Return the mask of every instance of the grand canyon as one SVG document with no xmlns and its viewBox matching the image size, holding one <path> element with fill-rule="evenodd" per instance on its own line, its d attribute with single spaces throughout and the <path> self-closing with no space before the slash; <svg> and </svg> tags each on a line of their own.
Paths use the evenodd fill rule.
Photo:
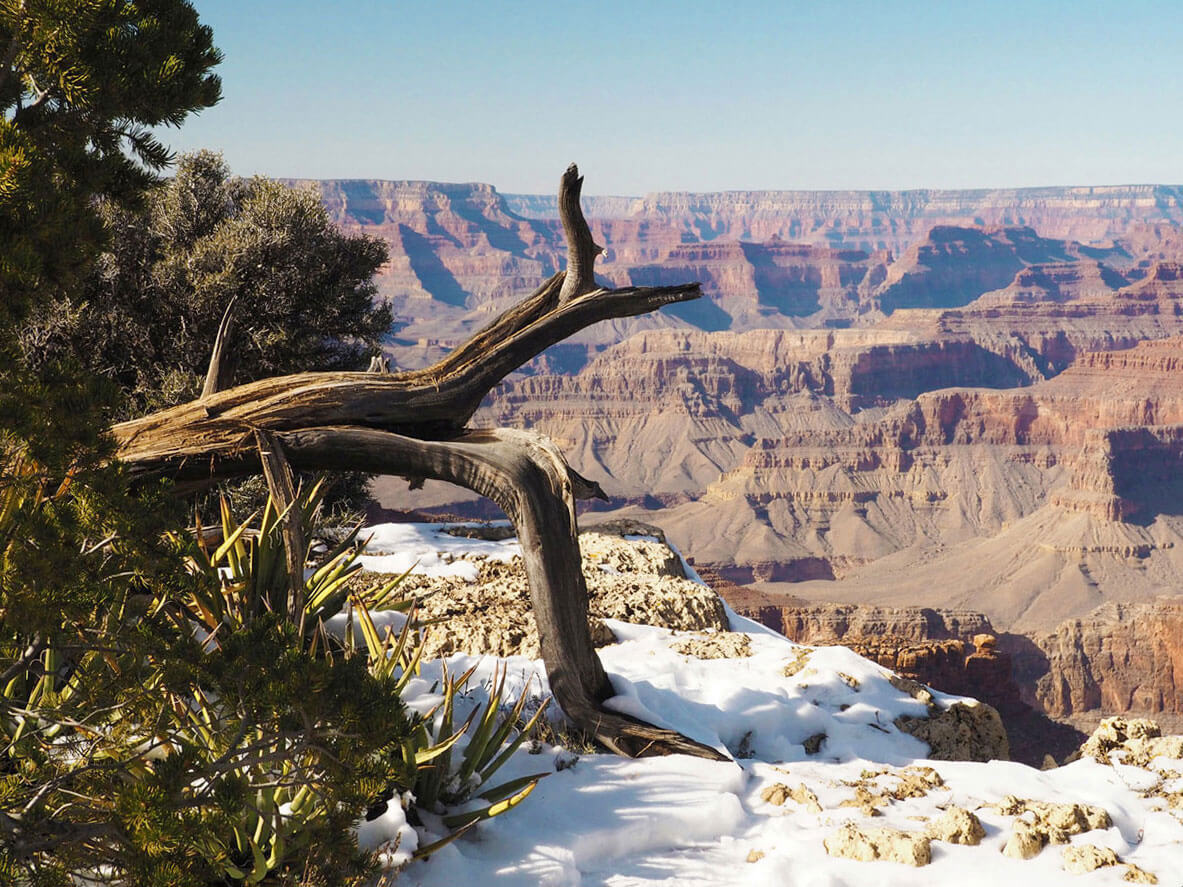
<svg viewBox="0 0 1183 887">
<path fill-rule="evenodd" d="M 644 317 L 602 324 L 553 348 L 499 386 L 473 424 L 536 428 L 555 439 L 577 471 L 600 484 L 609 499 L 585 507 L 660 526 L 735 608 L 805 643 L 840 642 L 939 688 L 983 697 L 1018 722 L 1031 715 L 1082 725 L 1118 712 L 1151 715 L 1168 724 L 1183 724 L 1183 229 L 1183 186 L 1128 186 L 977 191 L 672 193 L 583 199 L 594 236 L 605 247 L 596 275 L 612 287 L 702 281 L 705 298 Z M 391 256 L 378 281 L 397 318 L 386 348 L 392 365 L 421 368 L 564 266 L 565 250 L 554 198 L 500 193 L 490 185 L 338 180 L 287 182 L 316 189 L 337 225 L 386 240 Z M 429 483 L 417 492 L 395 477 L 374 485 L 380 512 L 497 517 L 495 508 L 460 489 Z"/>
</svg>

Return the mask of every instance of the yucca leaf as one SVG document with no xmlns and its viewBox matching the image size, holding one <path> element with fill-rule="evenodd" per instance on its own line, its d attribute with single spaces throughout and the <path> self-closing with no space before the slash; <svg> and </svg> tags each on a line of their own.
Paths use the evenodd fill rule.
<svg viewBox="0 0 1183 887">
<path fill-rule="evenodd" d="M 476 825 L 479 820 L 473 820 L 473 821 L 451 833 L 445 837 L 441 839 L 419 848 L 412 855 L 412 860 L 422 860 L 426 859 L 431 855 L 449 844 L 459 838 Z"/>
<path fill-rule="evenodd" d="M 487 747 L 496 723 L 496 718 L 505 681 L 505 672 L 502 671 L 499 678 L 495 672 L 494 682 L 477 731 L 466 748 L 458 775 L 461 784 L 466 784 L 479 765 L 487 762 Z"/>
<path fill-rule="evenodd" d="M 490 805 L 479 810 L 449 815 L 442 818 L 444 825 L 451 828 L 464 824 L 472 824 L 499 815 L 516 806 L 530 794 L 538 784 L 539 779 L 533 779 L 525 788 L 508 798 Z"/>
<path fill-rule="evenodd" d="M 537 782 L 551 774 L 544 772 L 520 777 L 506 782 L 480 793 L 477 797 L 494 803 L 511 795 L 532 782 Z"/>
<path fill-rule="evenodd" d="M 215 551 L 212 560 L 213 565 L 218 564 L 237 544 L 249 527 L 250 522 L 253 518 L 253 514 L 246 521 L 236 527 L 224 540 Z"/>
<path fill-rule="evenodd" d="M 268 872 L 266 864 L 266 858 L 261 848 L 255 840 L 249 840 L 250 849 L 253 859 L 253 867 L 251 872 L 246 881 L 247 884 L 258 884 L 265 878 Z"/>
<path fill-rule="evenodd" d="M 482 771 L 495 751 L 500 748 L 518 722 L 528 697 L 528 682 L 509 714 L 501 719 L 501 723 L 494 732 L 487 743 L 487 753 L 484 760 L 478 763 L 476 769 Z"/>
<path fill-rule="evenodd" d="M 472 714 L 460 729 L 447 738 L 432 746 L 418 750 L 415 759 L 417 764 L 423 764 L 429 762 L 450 749 L 466 732 L 476 713 L 475 709 Z"/>
<path fill-rule="evenodd" d="M 539 708 L 521 730 L 516 738 L 490 763 L 481 770 L 482 783 L 499 769 L 522 744 L 542 716 L 550 701 L 549 697 L 540 704 Z"/>
<path fill-rule="evenodd" d="M 396 683 L 395 688 L 395 692 L 401 694 L 409 682 L 411 677 L 418 673 L 420 661 L 422 656 L 425 645 L 420 643 L 415 646 L 410 662 L 405 667 L 402 674 Z"/>
</svg>

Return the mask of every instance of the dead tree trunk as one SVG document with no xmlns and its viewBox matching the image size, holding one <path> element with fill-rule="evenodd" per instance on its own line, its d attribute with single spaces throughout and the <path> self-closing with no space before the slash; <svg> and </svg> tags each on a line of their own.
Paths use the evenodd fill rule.
<svg viewBox="0 0 1183 887">
<path fill-rule="evenodd" d="M 599 488 L 572 471 L 557 448 L 541 434 L 515 430 L 472 431 L 464 428 L 486 394 L 504 377 L 548 347 L 599 320 L 643 314 L 667 304 L 699 297 L 699 285 L 608 289 L 596 287 L 591 266 L 598 251 L 579 206 L 582 179 L 573 163 L 560 179 L 559 208 L 568 243 L 569 266 L 432 367 L 405 373 L 302 373 L 215 391 L 229 320 L 224 318 L 204 393 L 199 400 L 113 427 L 119 457 L 137 478 L 172 477 L 182 490 L 204 486 L 222 478 L 268 470 L 267 453 L 279 449 L 294 469 L 349 470 L 442 480 L 469 488 L 496 501 L 513 522 L 520 540 L 546 667 L 554 697 L 572 721 L 618 753 L 633 756 L 680 753 L 723 759 L 719 752 L 676 734 L 603 709 L 602 703 L 614 693 L 591 642 L 587 619 L 588 601 L 577 537 L 574 498 L 599 494 Z"/>
</svg>

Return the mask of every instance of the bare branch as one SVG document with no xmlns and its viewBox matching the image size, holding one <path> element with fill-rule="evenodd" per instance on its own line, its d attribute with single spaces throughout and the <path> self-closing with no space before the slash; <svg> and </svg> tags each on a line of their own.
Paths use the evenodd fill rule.
<svg viewBox="0 0 1183 887">
<path fill-rule="evenodd" d="M 667 304 L 698 298 L 701 294 L 698 283 L 676 286 L 596 290 L 557 306 L 561 273 L 431 368 L 387 375 L 372 373 L 304 373 L 258 381 L 216 393 L 210 397 L 114 426 L 112 432 L 118 447 L 117 455 L 140 478 L 165 475 L 184 481 L 211 481 L 210 463 L 222 464 L 245 446 L 253 446 L 252 428 L 282 431 L 321 426 L 356 425 L 434 439 L 450 437 L 460 432 L 486 395 L 503 378 L 548 347 L 599 320 L 643 314 Z"/>
<path fill-rule="evenodd" d="M 558 208 L 568 247 L 568 262 L 565 279 L 560 295 L 560 302 L 565 303 L 596 288 L 594 277 L 594 260 L 604 249 L 595 243 L 581 209 L 580 200 L 583 177 L 579 175 L 576 164 L 571 163 L 561 178 L 558 199 Z"/>
<path fill-rule="evenodd" d="M 0 676 L 0 686 L 5 686 L 12 680 L 28 668 L 43 652 L 47 645 L 44 639 L 39 635 L 35 635 L 29 644 L 17 659 L 10 664 Z"/>
<path fill-rule="evenodd" d="M 217 331 L 203 388 L 200 399 L 205 400 L 215 393 L 228 387 L 229 379 L 228 369 L 225 365 L 225 348 L 233 326 L 233 312 L 239 293 L 235 293 L 228 302 Z"/>
</svg>

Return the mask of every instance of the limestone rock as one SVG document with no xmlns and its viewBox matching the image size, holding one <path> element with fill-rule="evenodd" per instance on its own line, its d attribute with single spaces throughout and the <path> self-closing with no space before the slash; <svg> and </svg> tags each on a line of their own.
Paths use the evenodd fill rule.
<svg viewBox="0 0 1183 887">
<path fill-rule="evenodd" d="M 1046 844 L 1067 844 L 1071 836 L 1096 829 L 1107 829 L 1113 824 L 1107 811 L 1095 806 L 1076 803 L 1057 803 L 1021 799 L 1014 796 L 1006 796 L 997 806 L 998 813 L 1017 817 L 1010 837 L 1003 850 L 1004 854 L 1016 858 L 1026 859 L 1037 855 Z"/>
<path fill-rule="evenodd" d="M 807 666 L 809 658 L 810 651 L 805 649 L 796 651 L 796 655 L 785 664 L 782 674 L 786 677 L 790 677 L 799 673 Z"/>
<path fill-rule="evenodd" d="M 1159 884 L 1157 876 L 1153 872 L 1148 872 L 1133 864 L 1126 864 L 1122 879 L 1127 882 L 1145 884 Z"/>
<path fill-rule="evenodd" d="M 783 783 L 777 783 L 763 789 L 760 796 L 766 802 L 775 806 L 781 806 L 790 799 L 804 806 L 807 812 L 819 814 L 822 810 L 817 795 L 803 783 L 791 789 Z"/>
<path fill-rule="evenodd" d="M 977 846 L 985 835 L 985 830 L 977 816 L 972 812 L 957 806 L 950 806 L 940 816 L 929 823 L 926 832 L 931 839 L 956 844 Z"/>
<path fill-rule="evenodd" d="M 1003 855 L 1016 859 L 1030 859 L 1038 855 L 1042 850 L 1046 842 L 1046 835 L 1038 831 L 1029 823 L 1022 821 L 1017 821 L 1002 851 Z"/>
<path fill-rule="evenodd" d="M 1162 736 L 1160 726 L 1154 720 L 1116 716 L 1104 719 L 1072 758 L 1091 757 L 1101 763 L 1108 763 L 1114 752 L 1121 763 L 1145 767 L 1156 757 L 1183 758 L 1183 735 Z"/>
<path fill-rule="evenodd" d="M 719 640 L 704 641 L 704 648 L 739 651 L 748 640 L 744 634 L 726 641 L 728 624 L 721 600 L 711 589 L 685 578 L 679 557 L 645 525 L 628 524 L 580 533 L 580 545 L 584 557 L 583 570 L 589 592 L 589 627 L 597 647 L 616 642 L 603 618 L 662 626 L 683 631 L 717 630 Z M 435 622 L 426 633 L 424 658 L 447 656 L 457 652 L 538 658 L 540 653 L 528 585 L 520 559 L 509 562 L 479 561 L 477 581 L 471 583 L 459 577 L 407 576 L 399 590 L 418 599 L 420 617 Z M 350 581 L 365 586 L 387 580 L 389 576 L 363 572 Z"/>
<path fill-rule="evenodd" d="M 778 783 L 765 787 L 761 792 L 761 799 L 770 804 L 777 806 L 782 806 L 789 796 L 789 790 L 787 786 L 782 783 Z"/>
<path fill-rule="evenodd" d="M 895 786 L 887 790 L 886 794 L 895 800 L 901 800 L 926 796 L 930 789 L 943 787 L 945 783 L 939 773 L 932 767 L 920 765 L 910 765 L 897 772 L 898 781 Z"/>
<path fill-rule="evenodd" d="M 1062 854 L 1064 869 L 1070 873 L 1081 874 L 1093 871 L 1099 868 L 1117 865 L 1120 861 L 1113 850 L 1089 844 L 1078 844 L 1065 847 Z"/>
<path fill-rule="evenodd" d="M 752 655 L 750 637 L 746 634 L 738 632 L 719 632 L 711 634 L 699 633 L 688 636 L 682 636 L 675 639 L 670 643 L 670 648 L 678 653 L 700 659 L 747 658 Z"/>
<path fill-rule="evenodd" d="M 806 811 L 812 813 L 821 813 L 822 809 L 817 796 L 809 787 L 802 783 L 792 789 L 789 794 L 790 798 L 805 807 Z"/>
<path fill-rule="evenodd" d="M 927 743 L 930 748 L 929 757 L 936 760 L 975 761 L 1009 760 L 1009 745 L 1007 735 L 998 712 L 984 703 L 968 703 L 960 701 L 925 718 L 902 716 L 894 721 L 897 728 Z"/>
<path fill-rule="evenodd" d="M 930 837 L 922 834 L 887 828 L 862 829 L 852 823 L 846 823 L 824 840 L 824 846 L 830 856 L 866 861 L 885 860 L 918 867 L 926 865 L 931 861 Z"/>
</svg>

